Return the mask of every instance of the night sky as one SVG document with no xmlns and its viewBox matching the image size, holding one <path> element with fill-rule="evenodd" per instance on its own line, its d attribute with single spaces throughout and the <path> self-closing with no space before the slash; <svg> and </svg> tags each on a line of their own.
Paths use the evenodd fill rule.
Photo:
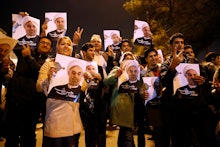
<svg viewBox="0 0 220 147">
<path fill-rule="evenodd" d="M 133 35 L 133 30 L 134 22 L 135 18 L 127 13 L 122 6 L 126 0 L 34 0 L 19 0 L 12 3 L 7 0 L 1 0 L 1 6 L 4 6 L 0 10 L 0 27 L 7 31 L 9 36 L 11 33 L 11 13 L 19 13 L 20 11 L 24 11 L 28 12 L 31 16 L 35 17 L 41 20 L 41 24 L 44 20 L 44 12 L 67 12 L 68 22 L 68 33 L 71 34 L 75 31 L 78 26 L 84 28 L 84 30 L 80 44 L 87 42 L 94 33 L 99 34 L 103 37 L 103 30 L 110 30 L 115 29 L 120 31 L 122 38 L 132 39 Z"/>
</svg>

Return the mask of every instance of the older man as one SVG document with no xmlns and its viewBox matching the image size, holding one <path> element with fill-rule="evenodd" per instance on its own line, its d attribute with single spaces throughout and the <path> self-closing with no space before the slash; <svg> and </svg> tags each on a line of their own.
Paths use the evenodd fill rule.
<svg viewBox="0 0 220 147">
<path fill-rule="evenodd" d="M 37 45 L 40 39 L 40 36 L 38 35 L 39 25 L 33 17 L 29 16 L 25 16 L 23 22 L 23 26 L 25 30 L 26 34 L 26 35 L 18 39 L 19 40 L 18 45 L 14 48 L 17 49 L 22 49 L 22 45 L 27 44 L 32 48 L 30 49 L 34 49 L 33 50 L 37 48 Z"/>
</svg>

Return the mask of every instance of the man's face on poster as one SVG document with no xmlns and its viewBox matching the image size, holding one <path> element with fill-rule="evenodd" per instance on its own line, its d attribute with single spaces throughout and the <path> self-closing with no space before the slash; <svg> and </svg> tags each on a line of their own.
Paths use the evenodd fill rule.
<svg viewBox="0 0 220 147">
<path fill-rule="evenodd" d="M 146 26 L 143 28 L 142 27 L 142 31 L 144 35 L 144 37 L 148 37 L 151 38 L 152 37 L 152 33 L 150 29 L 150 27 Z"/>
<path fill-rule="evenodd" d="M 192 85 L 197 85 L 194 81 L 193 79 L 197 76 L 198 76 L 198 74 L 194 69 L 190 69 L 186 71 L 185 76 L 190 86 L 191 85 L 194 86 Z"/>
<path fill-rule="evenodd" d="M 95 66 L 91 65 L 87 65 L 89 66 L 86 66 L 86 71 L 91 72 L 89 73 L 95 72 Z"/>
<path fill-rule="evenodd" d="M 69 84 L 73 86 L 78 86 L 81 80 L 83 75 L 83 71 L 81 67 L 77 65 L 74 65 L 76 66 L 72 66 L 69 70 L 68 72 L 69 78 Z"/>
<path fill-rule="evenodd" d="M 30 21 L 29 21 L 25 24 L 24 28 L 26 33 L 26 35 L 31 36 L 35 36 L 37 33 L 37 29 L 36 25 L 35 25 Z"/>
<path fill-rule="evenodd" d="M 138 70 L 136 66 L 130 66 L 127 70 L 127 72 L 129 80 L 134 81 L 136 81 L 138 76 Z"/>
<path fill-rule="evenodd" d="M 113 34 L 111 37 L 112 40 L 114 44 L 121 42 L 120 41 L 120 39 L 118 35 L 117 34 Z"/>
<path fill-rule="evenodd" d="M 55 21 L 55 23 L 58 31 L 59 30 L 64 30 L 65 28 L 65 22 L 64 18 L 60 17 L 58 17 Z"/>
</svg>

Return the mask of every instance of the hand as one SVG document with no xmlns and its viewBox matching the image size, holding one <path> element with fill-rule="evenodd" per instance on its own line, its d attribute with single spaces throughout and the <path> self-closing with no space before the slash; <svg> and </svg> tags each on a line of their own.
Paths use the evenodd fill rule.
<svg viewBox="0 0 220 147">
<path fill-rule="evenodd" d="M 213 83 L 213 85 L 215 89 L 219 94 L 220 90 L 220 83 L 217 81 Z"/>
<path fill-rule="evenodd" d="M 84 74 L 84 78 L 87 82 L 87 80 L 92 80 L 93 78 L 92 74 L 89 72 L 85 72 Z"/>
<path fill-rule="evenodd" d="M 83 32 L 83 28 L 78 27 L 77 29 L 78 30 L 74 32 L 73 37 L 73 43 L 77 45 L 78 45 L 78 44 L 81 39 L 82 34 Z"/>
<path fill-rule="evenodd" d="M 9 72 L 5 75 L 5 79 L 8 80 L 12 78 L 13 76 L 14 71 L 13 70 L 9 68 L 8 71 Z"/>
<path fill-rule="evenodd" d="M 146 91 L 145 89 L 144 94 L 143 96 L 144 100 L 148 100 L 149 96 L 149 93 L 147 89 Z"/>
<path fill-rule="evenodd" d="M 111 57 L 114 57 L 113 47 L 110 45 L 109 47 L 108 45 L 108 50 L 107 55 Z"/>
<path fill-rule="evenodd" d="M 42 25 L 41 27 L 42 29 L 40 36 L 41 37 L 47 36 L 46 35 L 46 31 L 48 28 L 47 22 L 48 23 L 46 20 Z"/>
<path fill-rule="evenodd" d="M 31 50 L 29 45 L 27 44 L 28 45 L 23 44 L 23 46 L 22 44 L 23 48 L 21 52 L 23 57 L 31 56 Z"/>
<path fill-rule="evenodd" d="M 216 88 L 220 88 L 220 83 L 217 81 L 213 83 L 213 86 Z"/>
<path fill-rule="evenodd" d="M 141 72 L 144 68 L 144 66 L 140 64 L 139 63 L 140 70 Z"/>
<path fill-rule="evenodd" d="M 2 61 L 2 64 L 1 71 L 3 74 L 7 74 L 9 69 L 10 69 L 10 62 L 8 58 L 9 58 L 8 56 L 6 59 L 5 57 Z"/>
<path fill-rule="evenodd" d="M 195 76 L 193 79 L 193 80 L 197 85 L 201 85 L 204 84 L 205 80 L 206 79 L 202 76 Z"/>
<path fill-rule="evenodd" d="M 171 70 L 173 70 L 174 71 L 176 67 L 177 66 L 182 62 L 184 58 L 183 54 L 183 50 L 181 51 L 177 54 L 177 48 L 174 48 L 172 54 L 173 58 L 170 66 Z"/>
<path fill-rule="evenodd" d="M 47 23 L 43 23 L 41 27 L 42 29 L 42 31 L 46 31 L 48 28 L 48 27 Z"/>
<path fill-rule="evenodd" d="M 2 69 L 8 68 L 7 69 L 10 67 L 10 61 L 8 56 L 6 57 L 2 60 Z"/>
<path fill-rule="evenodd" d="M 120 77 L 123 71 L 121 70 L 123 69 L 119 69 L 116 71 L 115 78 L 116 78 Z"/>
<path fill-rule="evenodd" d="M 100 74 L 93 71 L 91 72 L 90 72 L 94 79 L 98 79 L 100 82 L 102 79 L 102 78 Z"/>
<path fill-rule="evenodd" d="M 50 81 L 53 75 L 53 73 L 57 73 L 57 68 L 53 66 L 51 66 L 48 72 L 48 80 Z"/>
<path fill-rule="evenodd" d="M 29 16 L 29 13 L 25 12 L 19 12 L 19 15 L 23 16 L 21 17 Z"/>
</svg>

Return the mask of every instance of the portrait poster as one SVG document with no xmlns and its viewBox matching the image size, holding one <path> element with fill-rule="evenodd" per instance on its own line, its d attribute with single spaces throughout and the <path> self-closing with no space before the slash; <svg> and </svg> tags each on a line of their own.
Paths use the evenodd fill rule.
<svg viewBox="0 0 220 147">
<path fill-rule="evenodd" d="M 120 31 L 116 30 L 103 30 L 104 38 L 104 49 L 106 50 L 108 46 L 113 44 L 112 35 L 116 35 L 114 34 L 118 35 L 119 38 L 120 36 Z"/>
<path fill-rule="evenodd" d="M 95 73 L 98 73 L 98 67 L 97 62 L 93 61 L 87 61 L 85 70 L 86 74 L 91 75 L 92 75 L 93 71 Z M 99 87 L 99 80 L 97 79 L 91 78 L 93 79 L 87 79 L 86 81 L 89 86 L 90 89 L 98 89 Z"/>
<path fill-rule="evenodd" d="M 129 77 L 127 70 L 129 69 L 129 67 L 133 66 L 137 67 L 137 78 L 136 78 L 139 82 L 140 78 L 140 68 L 138 62 L 135 60 L 124 60 L 121 64 L 122 73 L 119 77 L 118 80 L 118 89 L 121 85 L 121 84 L 125 82 L 130 80 Z"/>
<path fill-rule="evenodd" d="M 83 75 L 85 71 L 87 63 L 86 61 L 72 57 L 67 56 L 59 54 L 56 54 L 55 63 L 55 68 L 57 68 L 57 73 L 54 72 L 52 76 L 48 90 L 47 94 L 48 93 L 49 94 L 52 88 L 56 86 L 65 85 L 69 83 L 69 79 L 68 70 L 73 66 L 78 66 L 82 69 L 83 73 L 81 74 Z M 83 76 L 81 76 L 81 78 L 79 84 L 81 86 L 84 79 Z"/>
<path fill-rule="evenodd" d="M 134 47 L 133 52 L 135 55 L 143 57 L 144 53 L 146 49 L 146 48 L 150 48 L 151 44 L 150 46 L 151 42 L 150 44 L 151 41 L 145 40 L 144 34 L 142 30 L 143 27 L 149 26 L 149 25 L 146 21 L 136 20 L 134 22 L 134 26 L 133 41 Z"/>
<path fill-rule="evenodd" d="M 134 22 L 134 28 L 133 41 L 136 41 L 134 40 L 140 37 L 143 37 L 144 36 L 142 30 L 143 25 L 148 24 L 146 21 L 136 20 Z"/>
<path fill-rule="evenodd" d="M 37 35 L 41 34 L 40 33 L 40 19 L 35 18 L 31 16 L 26 16 L 22 17 L 21 15 L 17 14 L 12 14 L 12 38 L 17 39 L 18 39 L 26 35 L 26 32 L 24 27 L 24 23 L 28 21 L 26 20 L 28 20 L 32 21 L 35 26 L 36 26 L 37 30 L 36 36 Z"/>
<path fill-rule="evenodd" d="M 173 85 L 174 88 L 173 91 L 175 95 L 177 89 L 184 86 L 188 85 L 188 83 L 187 79 L 184 74 L 186 71 L 186 70 L 190 69 L 194 69 L 197 73 L 199 76 L 200 74 L 199 64 L 182 63 L 181 63 L 176 67 L 177 73 L 177 74 L 174 78 L 173 83 L 174 87 Z"/>
<path fill-rule="evenodd" d="M 146 86 L 144 88 L 148 91 L 149 95 L 149 97 L 146 101 L 145 99 L 145 104 L 146 106 L 147 102 L 151 100 L 157 96 L 157 90 L 159 85 L 158 81 L 159 83 L 159 77 L 144 77 L 142 78 L 143 80 L 144 85 L 142 86 Z"/>
<path fill-rule="evenodd" d="M 64 19 L 64 23 L 65 27 L 64 25 L 65 30 L 67 30 L 67 13 L 65 12 L 46 12 L 45 14 L 45 18 L 44 23 L 47 23 L 48 27 L 47 31 L 46 29 L 46 34 L 49 32 L 53 31 L 57 29 L 55 22 L 55 19 L 59 17 L 65 18 Z M 63 37 L 65 35 L 64 33 Z"/>
</svg>

